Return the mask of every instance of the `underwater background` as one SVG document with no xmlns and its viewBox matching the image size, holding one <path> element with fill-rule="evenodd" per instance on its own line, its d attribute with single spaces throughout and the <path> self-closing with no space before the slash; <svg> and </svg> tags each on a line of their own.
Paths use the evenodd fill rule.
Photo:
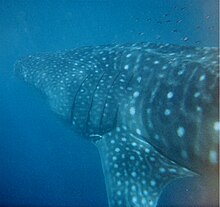
<svg viewBox="0 0 220 207">
<path fill-rule="evenodd" d="M 97 149 L 88 141 L 74 134 L 49 108 L 39 94 L 15 78 L 13 72 L 13 65 L 20 57 L 41 52 L 50 52 L 84 46 L 147 41 L 157 43 L 170 43 L 182 45 L 205 46 L 218 46 L 218 12 L 219 4 L 217 0 L 100 0 L 0 0 L 0 206 L 48 206 L 107 207 L 107 198 L 101 164 Z M 217 202 L 217 189 L 206 190 L 211 186 L 207 186 L 198 178 L 187 178 L 175 181 L 169 185 L 163 193 L 159 201 L 159 206 L 196 206 L 212 204 Z"/>
</svg>

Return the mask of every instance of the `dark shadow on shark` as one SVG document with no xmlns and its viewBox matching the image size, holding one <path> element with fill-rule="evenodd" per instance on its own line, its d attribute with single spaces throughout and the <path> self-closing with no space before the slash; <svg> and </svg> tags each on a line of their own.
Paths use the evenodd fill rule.
<svg viewBox="0 0 220 207">
<path fill-rule="evenodd" d="M 28 83 L 32 84 L 46 96 L 52 110 L 65 120 L 81 135 L 95 144 L 98 148 L 102 162 L 109 202 L 111 207 L 156 206 L 161 193 L 165 186 L 173 179 L 201 175 L 211 182 L 216 182 L 218 171 L 218 138 L 220 127 L 218 116 L 218 89 L 219 85 L 218 60 L 218 49 L 206 47 L 201 48 L 180 46 L 167 44 L 136 43 L 135 44 L 112 45 L 92 47 L 86 47 L 50 54 L 41 54 L 24 58 L 17 62 L 15 66 L 15 74 Z"/>
</svg>

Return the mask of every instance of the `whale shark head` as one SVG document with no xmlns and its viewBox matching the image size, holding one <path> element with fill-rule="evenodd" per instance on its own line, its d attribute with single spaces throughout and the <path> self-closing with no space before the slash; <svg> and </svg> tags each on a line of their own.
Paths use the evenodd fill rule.
<svg viewBox="0 0 220 207">
<path fill-rule="evenodd" d="M 26 82 L 32 84 L 46 96 L 52 110 L 70 123 L 74 130 L 93 142 L 97 146 L 100 153 L 110 206 L 156 206 L 159 196 L 164 188 L 172 179 L 200 174 L 207 175 L 217 172 L 218 166 L 218 138 L 220 127 L 218 116 L 218 48 L 205 48 L 187 47 L 168 44 L 164 45 L 148 43 L 138 43 L 136 44 L 112 45 L 92 47 L 86 47 L 50 54 L 41 54 L 24 58 L 17 62 L 15 66 L 15 73 Z"/>
</svg>

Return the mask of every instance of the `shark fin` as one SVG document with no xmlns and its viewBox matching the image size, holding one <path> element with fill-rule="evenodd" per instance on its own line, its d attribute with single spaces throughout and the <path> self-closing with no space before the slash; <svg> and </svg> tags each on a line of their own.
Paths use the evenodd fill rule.
<svg viewBox="0 0 220 207">
<path fill-rule="evenodd" d="M 176 178 L 195 175 L 196 174 L 170 160 L 158 152 L 153 146 L 146 142 L 136 135 L 132 134 L 121 128 L 116 128 L 116 130 L 103 135 L 102 138 L 97 140 L 95 144 L 98 148 L 101 158 L 105 178 L 108 197 L 110 207 L 151 207 L 156 206 L 160 195 L 163 189 L 171 180 Z"/>
</svg>

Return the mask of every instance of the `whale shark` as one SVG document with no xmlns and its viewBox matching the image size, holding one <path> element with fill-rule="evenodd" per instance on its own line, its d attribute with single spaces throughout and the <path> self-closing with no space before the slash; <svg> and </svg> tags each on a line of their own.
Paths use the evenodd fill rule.
<svg viewBox="0 0 220 207">
<path fill-rule="evenodd" d="M 218 139 L 220 127 L 218 105 L 219 71 L 218 48 L 208 47 L 181 46 L 170 44 L 144 43 L 135 43 L 84 47 L 52 53 L 42 53 L 22 58 L 16 62 L 14 69 L 16 76 L 41 91 L 51 108 L 61 119 L 65 120 L 74 131 L 97 146 L 100 155 L 107 191 L 109 206 L 114 207 L 156 207 L 162 191 L 172 180 L 189 176 L 199 176 L 212 177 L 218 173 L 219 155 L 218 149 L 219 143 Z"/>
</svg>

